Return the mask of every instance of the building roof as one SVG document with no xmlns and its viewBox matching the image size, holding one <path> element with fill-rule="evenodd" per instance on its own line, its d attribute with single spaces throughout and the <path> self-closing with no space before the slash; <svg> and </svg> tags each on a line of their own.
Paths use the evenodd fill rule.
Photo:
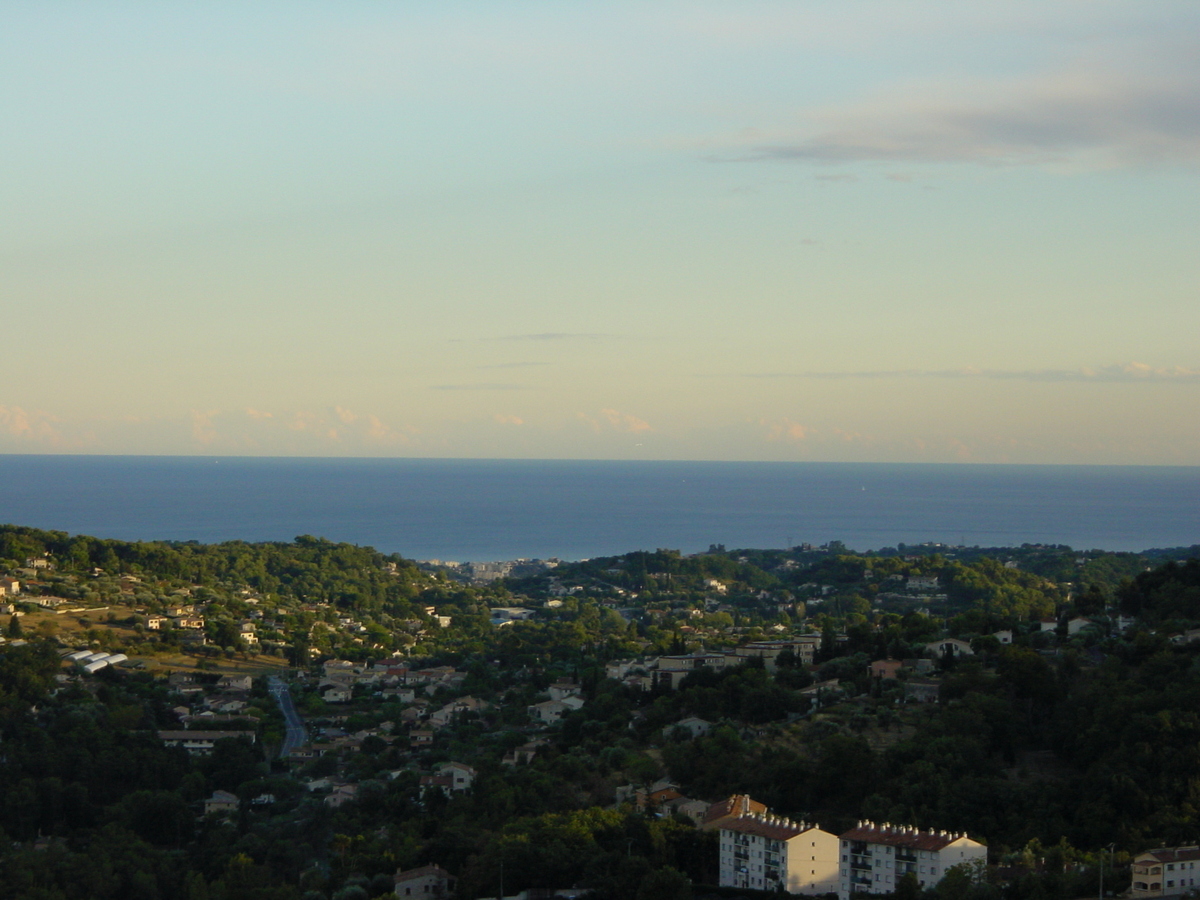
<svg viewBox="0 0 1200 900">
<path fill-rule="evenodd" d="M 766 805 L 751 799 L 749 795 L 741 794 L 730 795 L 727 800 L 719 801 L 711 805 L 704 817 L 703 823 L 709 825 L 725 818 L 746 816 L 755 813 L 765 813 L 768 809 Z"/>
<path fill-rule="evenodd" d="M 1200 860 L 1200 846 L 1183 846 L 1172 848 L 1159 848 L 1146 851 L 1135 858 L 1135 862 L 1143 861 L 1145 857 L 1150 857 L 1161 863 L 1195 860 Z"/>
<path fill-rule="evenodd" d="M 879 824 L 865 821 L 858 823 L 857 827 L 841 835 L 841 840 L 898 846 L 921 850 L 940 850 L 960 839 L 967 838 L 967 835 L 942 831 L 928 832 L 911 827 L 885 823 Z"/>
<path fill-rule="evenodd" d="M 440 878 L 448 879 L 453 877 L 450 873 L 435 864 L 432 864 L 413 869 L 396 873 L 395 880 L 397 884 L 412 880 L 430 876 Z"/>
<path fill-rule="evenodd" d="M 755 814 L 757 815 L 742 816 L 720 824 L 721 831 L 729 831 L 760 836 L 775 840 L 785 841 L 818 827 L 810 823 L 796 821 L 772 814 Z"/>
</svg>

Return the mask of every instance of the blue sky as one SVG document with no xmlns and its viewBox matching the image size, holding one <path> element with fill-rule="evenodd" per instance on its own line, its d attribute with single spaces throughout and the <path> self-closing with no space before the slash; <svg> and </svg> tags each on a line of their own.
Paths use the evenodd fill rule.
<svg viewBox="0 0 1200 900">
<path fill-rule="evenodd" d="M 832 460 L 1200 464 L 1200 231 L 1196 201 L 1200 155 L 1200 8 L 1189 2 L 838 2 L 261 4 L 9 4 L 1 32 L 0 265 L 7 352 L 0 392 L 0 452 Z"/>
</svg>

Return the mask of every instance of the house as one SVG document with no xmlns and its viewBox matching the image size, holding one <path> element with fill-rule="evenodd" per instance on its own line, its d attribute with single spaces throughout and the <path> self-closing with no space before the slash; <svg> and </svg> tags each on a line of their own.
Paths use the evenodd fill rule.
<svg viewBox="0 0 1200 900">
<path fill-rule="evenodd" d="M 1090 618 L 1083 617 L 1075 617 L 1067 621 L 1067 632 L 1068 636 L 1074 636 L 1087 627 L 1095 625 Z"/>
<path fill-rule="evenodd" d="M 398 871 L 395 876 L 395 893 L 398 898 L 417 898 L 452 897 L 456 888 L 456 879 L 450 873 L 436 865 L 428 865 L 405 871 Z"/>
<path fill-rule="evenodd" d="M 941 682 L 935 679 L 923 678 L 914 678 L 904 682 L 904 691 L 905 697 L 919 703 L 935 703 L 939 701 Z"/>
<path fill-rule="evenodd" d="M 0 595 L 12 596 L 20 593 L 20 581 L 10 576 L 0 577 Z"/>
<path fill-rule="evenodd" d="M 724 669 L 728 658 L 723 654 L 698 652 L 690 655 L 666 656 L 660 657 L 650 673 L 653 687 L 668 687 L 673 690 L 678 688 L 683 679 L 692 672 L 703 668 Z"/>
<path fill-rule="evenodd" d="M 329 685 L 322 693 L 322 699 L 328 703 L 342 703 L 349 702 L 352 698 L 352 690 L 350 687 L 337 685 Z"/>
<path fill-rule="evenodd" d="M 910 591 L 923 591 L 936 590 L 939 586 L 939 581 L 937 576 L 909 576 L 906 581 L 906 589 Z"/>
<path fill-rule="evenodd" d="M 871 677 L 883 680 L 895 680 L 900 669 L 903 665 L 900 661 L 892 659 L 876 660 L 868 666 L 869 672 Z"/>
<path fill-rule="evenodd" d="M 206 755 L 211 754 L 217 741 L 229 739 L 248 740 L 252 745 L 255 741 L 255 731 L 202 731 L 198 730 L 170 731 L 158 731 L 158 737 L 167 746 L 181 746 L 191 755 Z"/>
<path fill-rule="evenodd" d="M 146 628 L 154 631 L 162 630 L 162 627 L 170 621 L 167 617 L 159 615 L 151 615 L 146 618 Z"/>
<path fill-rule="evenodd" d="M 451 793 L 453 789 L 453 779 L 451 776 L 435 775 L 422 775 L 419 781 L 419 795 L 423 800 L 430 791 L 439 790 L 448 797 Z"/>
<path fill-rule="evenodd" d="M 462 714 L 474 712 L 478 713 L 488 708 L 490 704 L 473 697 L 467 696 L 451 701 L 430 715 L 428 720 L 433 727 L 444 727 Z"/>
<path fill-rule="evenodd" d="M 557 723 L 565 714 L 579 709 L 584 705 L 584 701 L 577 697 L 568 697 L 563 700 L 550 700 L 529 706 L 527 710 L 530 717 L 534 718 L 547 725 Z"/>
<path fill-rule="evenodd" d="M 252 677 L 249 675 L 225 675 L 220 677 L 217 683 L 218 689 L 225 691 L 250 691 L 252 686 Z"/>
<path fill-rule="evenodd" d="M 579 696 L 582 692 L 581 686 L 572 682 L 560 681 L 553 684 L 548 688 L 548 692 L 552 700 L 562 700 L 568 697 Z"/>
<path fill-rule="evenodd" d="M 507 751 L 501 761 L 502 765 L 512 766 L 526 764 L 530 763 L 536 756 L 539 749 L 546 742 L 538 740 L 529 742 L 519 747 Z"/>
<path fill-rule="evenodd" d="M 719 886 L 765 891 L 816 894 L 837 891 L 839 883 L 839 838 L 810 823 L 796 821 L 765 812 L 730 819 L 720 826 L 719 859 Z"/>
<path fill-rule="evenodd" d="M 1007 630 L 996 631 L 992 636 L 996 638 L 1001 645 L 1010 645 L 1013 641 L 1013 631 L 1005 629 Z"/>
<path fill-rule="evenodd" d="M 1132 863 L 1132 881 L 1129 893 L 1130 898 L 1168 897 L 1183 894 L 1194 889 L 1200 876 L 1200 846 L 1180 846 L 1182 847 L 1151 849 L 1135 857 Z"/>
<path fill-rule="evenodd" d="M 336 808 L 355 798 L 357 794 L 358 788 L 358 784 L 343 784 L 334 786 L 332 792 L 323 799 L 324 804 L 332 808 Z"/>
<path fill-rule="evenodd" d="M 412 729 L 409 734 L 411 749 L 422 749 L 432 746 L 434 737 L 434 732 L 426 729 Z"/>
<path fill-rule="evenodd" d="M 943 831 L 921 831 L 913 827 L 860 821 L 855 828 L 840 835 L 840 885 L 838 891 L 841 900 L 848 900 L 852 893 L 890 894 L 895 892 L 901 878 L 908 873 L 915 873 L 921 888 L 934 887 L 952 866 L 973 862 L 986 863 L 986 846 L 962 834 L 953 834 Z"/>
<path fill-rule="evenodd" d="M 436 774 L 450 779 L 450 790 L 457 792 L 470 790 L 478 773 L 472 767 L 456 762 L 449 762 L 441 766 L 436 770 Z"/>
<path fill-rule="evenodd" d="M 669 737 L 680 731 L 686 732 L 688 738 L 694 738 L 706 735 L 712 730 L 712 723 L 697 717 L 687 717 L 663 728 L 664 736 Z"/>
<path fill-rule="evenodd" d="M 974 652 L 968 642 L 953 637 L 929 643 L 925 645 L 927 651 L 936 658 L 952 657 L 956 658 L 974 655 Z"/>
<path fill-rule="evenodd" d="M 216 790 L 211 797 L 204 801 L 204 811 L 205 815 L 216 813 L 228 813 L 237 811 L 240 804 L 239 798 L 234 794 L 221 790 Z"/>
</svg>

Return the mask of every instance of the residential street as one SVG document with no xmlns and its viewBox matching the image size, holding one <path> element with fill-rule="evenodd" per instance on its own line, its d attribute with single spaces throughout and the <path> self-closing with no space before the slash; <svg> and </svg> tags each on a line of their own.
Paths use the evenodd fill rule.
<svg viewBox="0 0 1200 900">
<path fill-rule="evenodd" d="M 303 722 L 296 709 L 287 686 L 279 677 L 273 676 L 269 678 L 270 690 L 284 715 L 287 725 L 286 735 L 279 755 L 284 758 L 293 750 L 304 744 L 307 740 L 307 733 Z"/>
</svg>

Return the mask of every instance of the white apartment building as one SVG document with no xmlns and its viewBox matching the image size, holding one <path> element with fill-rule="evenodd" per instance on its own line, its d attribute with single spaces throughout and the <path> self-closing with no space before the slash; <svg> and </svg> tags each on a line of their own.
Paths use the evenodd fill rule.
<svg viewBox="0 0 1200 900">
<path fill-rule="evenodd" d="M 935 886 L 952 866 L 977 861 L 986 865 L 987 851 L 985 846 L 963 834 L 954 834 L 943 831 L 921 831 L 913 827 L 863 821 L 854 829 L 840 835 L 840 879 L 839 896 L 846 900 L 854 893 L 884 894 L 894 892 L 901 878 L 909 872 L 915 874 L 922 888 Z"/>
<path fill-rule="evenodd" d="M 791 893 L 830 893 L 839 887 L 838 838 L 810 823 L 798 822 L 768 813 L 737 817 L 720 825 L 719 884 L 723 886 L 767 891 L 781 889 Z"/>
<path fill-rule="evenodd" d="M 1186 846 L 1171 848 L 1160 848 L 1146 851 L 1133 859 L 1130 898 L 1168 897 L 1183 894 L 1200 886 L 1200 846 Z"/>
</svg>

